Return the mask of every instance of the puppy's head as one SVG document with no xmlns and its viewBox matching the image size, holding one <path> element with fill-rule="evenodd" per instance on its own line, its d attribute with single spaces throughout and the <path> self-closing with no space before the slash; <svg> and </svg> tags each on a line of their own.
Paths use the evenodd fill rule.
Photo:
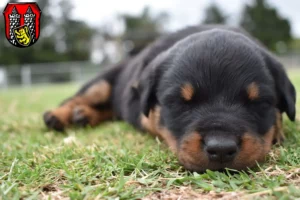
<svg viewBox="0 0 300 200">
<path fill-rule="evenodd" d="M 220 30 L 213 30 L 193 35 L 177 43 L 173 47 L 156 58 L 151 64 L 150 70 L 146 74 L 142 81 L 141 104 L 143 112 L 147 117 L 155 107 L 159 106 L 160 126 L 169 132 L 176 142 L 176 152 L 179 160 L 186 169 L 197 171 L 203 171 L 207 169 L 218 170 L 226 168 L 243 169 L 250 167 L 263 160 L 280 133 L 281 121 L 281 113 L 285 111 L 291 120 L 295 120 L 295 90 L 286 75 L 281 65 L 263 49 L 241 34 Z"/>
</svg>

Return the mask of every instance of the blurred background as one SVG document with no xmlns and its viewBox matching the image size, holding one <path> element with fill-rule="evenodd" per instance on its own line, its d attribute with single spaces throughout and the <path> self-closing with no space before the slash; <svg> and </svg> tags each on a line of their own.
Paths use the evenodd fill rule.
<svg viewBox="0 0 300 200">
<path fill-rule="evenodd" d="M 35 1 L 25 0 L 25 2 L 37 2 L 42 11 L 41 26 L 41 34 L 38 42 L 31 47 L 23 49 L 16 48 L 6 40 L 4 32 L 4 17 L 0 17 L 0 67 L 0 88 L 5 89 L 13 87 L 28 87 L 42 84 L 47 85 L 68 82 L 82 82 L 87 80 L 104 68 L 128 56 L 133 56 L 139 52 L 148 44 L 157 37 L 190 25 L 209 24 L 227 24 L 233 26 L 241 26 L 264 43 L 267 47 L 275 53 L 287 68 L 300 68 L 300 0 L 292 0 L 197 0 L 111 0 L 107 1 L 87 0 L 39 0 Z M 0 0 L 0 11 L 3 11 L 7 3 L 24 2 L 13 0 Z"/>
</svg>

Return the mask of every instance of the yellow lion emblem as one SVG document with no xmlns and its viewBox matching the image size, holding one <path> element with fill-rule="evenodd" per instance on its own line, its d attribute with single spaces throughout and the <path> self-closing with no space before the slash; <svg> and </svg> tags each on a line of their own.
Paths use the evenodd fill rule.
<svg viewBox="0 0 300 200">
<path fill-rule="evenodd" d="M 29 31 L 28 26 L 24 25 L 26 26 L 20 27 L 14 30 L 15 35 L 17 40 L 20 44 L 24 46 L 28 46 L 29 45 L 31 41 L 31 37 Z"/>
</svg>

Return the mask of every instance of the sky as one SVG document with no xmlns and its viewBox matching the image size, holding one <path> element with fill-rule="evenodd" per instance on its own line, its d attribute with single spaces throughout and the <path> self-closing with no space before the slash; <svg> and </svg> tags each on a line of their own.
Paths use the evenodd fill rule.
<svg viewBox="0 0 300 200">
<path fill-rule="evenodd" d="M 199 23 L 203 18 L 205 8 L 212 2 L 216 2 L 224 11 L 226 15 L 230 16 L 230 20 L 231 24 L 236 24 L 239 20 L 239 15 L 245 3 L 250 4 L 252 0 L 105 0 L 107 1 L 99 0 L 73 0 L 74 8 L 72 15 L 73 18 L 85 20 L 89 25 L 98 26 L 107 22 L 112 22 L 117 14 L 126 13 L 135 15 L 140 13 L 145 6 L 150 6 L 154 13 L 158 13 L 162 11 L 167 11 L 171 18 L 166 26 L 168 30 L 175 30 L 188 25 L 193 25 Z M 268 0 L 268 3 L 272 6 L 278 8 L 281 15 L 289 19 L 292 25 L 292 34 L 297 37 L 300 37 L 300 0 Z M 0 7 L 4 7 L 6 1 L 0 0 Z M 32 0 L 21 0 L 29 3 Z M 53 0 L 54 4 L 58 0 Z"/>
</svg>

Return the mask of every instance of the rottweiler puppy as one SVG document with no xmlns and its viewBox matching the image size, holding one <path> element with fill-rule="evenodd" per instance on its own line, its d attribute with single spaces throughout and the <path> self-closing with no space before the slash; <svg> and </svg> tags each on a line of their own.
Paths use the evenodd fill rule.
<svg viewBox="0 0 300 200">
<path fill-rule="evenodd" d="M 163 139 L 170 148 L 177 156 L 180 162 L 186 169 L 201 172 L 207 169 L 214 170 L 221 170 L 225 168 L 231 168 L 240 170 L 251 167 L 264 160 L 274 142 L 280 142 L 284 137 L 282 130 L 282 114 L 286 113 L 290 120 L 295 121 L 295 110 L 296 92 L 280 62 L 255 39 L 242 30 L 225 26 L 214 26 L 205 25 L 186 28 L 160 38 L 137 55 L 109 68 L 87 83 L 73 96 L 65 101 L 57 108 L 44 114 L 44 121 L 48 128 L 61 131 L 70 126 L 95 126 L 106 120 L 118 119 L 123 120 L 142 130 L 150 133 Z"/>
</svg>

